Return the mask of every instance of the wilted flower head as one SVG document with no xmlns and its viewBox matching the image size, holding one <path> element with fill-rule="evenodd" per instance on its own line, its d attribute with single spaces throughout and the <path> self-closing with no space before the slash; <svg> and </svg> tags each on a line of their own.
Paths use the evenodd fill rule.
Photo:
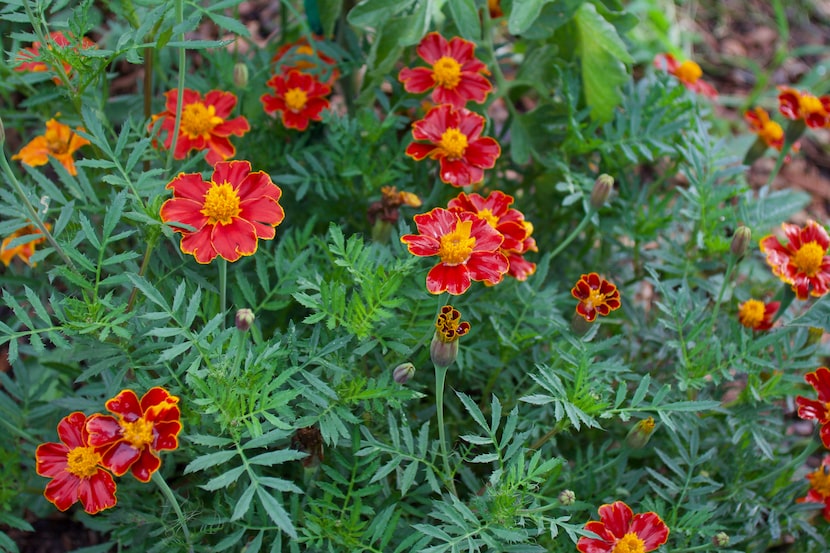
<svg viewBox="0 0 830 553">
<path fill-rule="evenodd" d="M 789 283 L 799 300 L 806 300 L 810 295 L 820 297 L 827 293 L 830 288 L 830 258 L 827 254 L 830 243 L 830 237 L 822 225 L 810 220 L 802 229 L 794 224 L 783 223 L 782 228 L 788 243 L 782 244 L 775 235 L 769 235 L 761 239 L 759 244 L 762 252 L 766 254 L 766 260 L 775 275 L 784 282 Z"/>
<path fill-rule="evenodd" d="M 744 113 L 744 118 L 752 132 L 758 135 L 759 139 L 763 141 L 766 145 L 779 151 L 783 148 L 785 136 L 784 131 L 780 124 L 770 119 L 768 112 L 759 106 L 753 109 Z M 792 151 L 798 151 L 800 145 L 797 143 L 792 146 Z"/>
<path fill-rule="evenodd" d="M 653 417 L 648 417 L 637 422 L 630 430 L 627 435 L 625 440 L 627 445 L 632 448 L 636 449 L 644 447 L 648 443 L 655 428 L 655 422 Z"/>
<path fill-rule="evenodd" d="M 309 42 L 307 37 L 303 36 L 295 42 L 283 45 L 276 53 L 272 59 L 276 67 L 276 73 L 287 74 L 290 70 L 295 70 L 315 76 L 317 80 L 331 87 L 336 82 L 340 75 L 336 60 L 322 52 L 323 40 L 315 37 L 313 42 Z"/>
<path fill-rule="evenodd" d="M 90 144 L 89 140 L 82 137 L 71 130 L 69 126 L 59 122 L 53 118 L 46 122 L 46 130 L 43 135 L 37 136 L 12 157 L 13 160 L 19 160 L 23 163 L 33 167 L 47 164 L 50 156 L 57 161 L 72 175 L 77 175 L 77 170 L 74 164 L 73 156 L 76 151 L 83 146 Z"/>
</svg>

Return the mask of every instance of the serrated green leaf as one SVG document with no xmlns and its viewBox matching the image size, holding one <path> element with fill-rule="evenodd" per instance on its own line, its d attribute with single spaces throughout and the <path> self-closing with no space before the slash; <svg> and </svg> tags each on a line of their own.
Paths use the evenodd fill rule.
<svg viewBox="0 0 830 553">
<path fill-rule="evenodd" d="M 257 488 L 256 492 L 259 499 L 270 519 L 285 533 L 292 538 L 296 540 L 298 536 L 289 516 L 280 503 L 265 490 L 261 488 Z"/>
<path fill-rule="evenodd" d="M 184 470 L 184 474 L 204 470 L 208 468 L 222 464 L 238 455 L 238 451 L 233 450 L 221 451 L 208 454 L 198 457 L 189 463 Z"/>
</svg>

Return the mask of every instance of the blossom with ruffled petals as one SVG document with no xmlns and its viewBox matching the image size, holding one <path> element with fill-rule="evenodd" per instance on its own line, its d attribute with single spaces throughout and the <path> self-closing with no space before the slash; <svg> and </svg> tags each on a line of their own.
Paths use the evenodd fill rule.
<svg viewBox="0 0 830 553">
<path fill-rule="evenodd" d="M 22 72 L 39 72 L 54 71 L 41 52 L 42 43 L 38 42 L 33 42 L 31 47 L 21 50 L 17 55 L 16 60 L 17 64 L 14 68 L 15 71 Z M 46 47 L 49 51 L 55 46 L 62 48 L 66 48 L 72 44 L 72 35 L 66 36 L 62 31 L 56 31 L 49 34 L 50 40 Z M 90 38 L 83 37 L 80 42 L 81 49 L 89 49 L 98 46 Z M 71 78 L 73 68 L 68 62 L 62 63 L 64 73 Z M 55 84 L 61 84 L 61 79 L 55 75 L 52 79 Z"/>
<path fill-rule="evenodd" d="M 713 86 L 701 79 L 702 75 L 702 70 L 698 64 L 692 60 L 688 60 L 681 63 L 671 54 L 667 53 L 663 53 L 655 56 L 654 63 L 655 67 L 666 71 L 677 78 L 687 89 L 710 98 L 717 98 L 717 92 Z"/>
<path fill-rule="evenodd" d="M 47 164 L 50 156 L 56 160 L 72 175 L 77 175 L 77 170 L 74 164 L 73 155 L 80 147 L 90 144 L 88 140 L 73 132 L 70 127 L 57 121 L 53 118 L 46 122 L 46 130 L 43 135 L 37 136 L 12 157 L 13 160 L 19 160 L 23 163 L 33 167 Z"/>
<path fill-rule="evenodd" d="M 789 243 L 783 245 L 775 235 L 768 235 L 760 240 L 760 249 L 766 256 L 766 260 L 775 275 L 784 282 L 790 284 L 798 299 L 806 300 L 809 295 L 820 297 L 827 293 L 830 286 L 830 258 L 827 254 L 830 246 L 830 238 L 824 227 L 810 219 L 802 229 L 794 224 L 782 223 L 782 229 Z"/>
<path fill-rule="evenodd" d="M 236 151 L 229 139 L 230 135 L 242 136 L 250 130 L 250 125 L 244 116 L 229 118 L 238 98 L 232 93 L 216 90 L 209 91 L 203 99 L 199 92 L 185 88 L 183 92 L 181 117 L 174 155 L 174 159 L 183 159 L 193 150 L 199 151 L 208 149 L 206 160 L 212 167 L 218 162 L 232 158 Z M 151 129 L 157 120 L 161 119 L 160 131 L 166 132 L 164 147 L 168 149 L 172 146 L 176 116 L 178 89 L 174 89 L 165 93 L 166 99 L 165 111 L 152 116 Z"/>
<path fill-rule="evenodd" d="M 302 131 L 306 130 L 311 121 L 322 121 L 322 111 L 329 108 L 329 100 L 325 97 L 331 93 L 331 87 L 319 81 L 312 75 L 295 70 L 290 70 L 287 75 L 278 74 L 273 76 L 266 84 L 275 90 L 273 95 L 265 94 L 260 97 L 265 112 L 269 114 L 280 112 L 283 125 L 287 128 L 292 128 Z"/>
<path fill-rule="evenodd" d="M 183 235 L 180 246 L 183 253 L 192 254 L 198 263 L 207 264 L 217 256 L 232 262 L 255 253 L 257 249 L 258 239 L 269 240 L 275 237 L 275 227 L 284 220 L 284 212 L 279 203 L 281 190 L 264 171 L 252 172 L 250 161 L 217 162 L 210 181 L 204 181 L 199 173 L 187 174 L 181 173 L 165 187 L 173 190 L 174 197 L 165 201 L 160 210 L 161 219 Z M 187 225 L 196 230 L 179 227 L 177 223 Z"/>
<path fill-rule="evenodd" d="M 817 503 L 823 506 L 822 514 L 825 520 L 830 522 L 830 455 L 825 455 L 820 466 L 817 469 L 805 476 L 810 483 L 810 488 L 806 496 L 801 498 L 796 499 L 796 503 Z"/>
<path fill-rule="evenodd" d="M 787 119 L 796 120 L 803 120 L 808 127 L 815 128 L 820 128 L 830 124 L 830 96 L 824 95 L 820 97 L 782 85 L 779 89 L 779 110 Z"/>
<path fill-rule="evenodd" d="M 323 42 L 320 38 L 314 38 L 314 42 L 310 43 L 304 35 L 297 41 L 281 46 L 272 59 L 278 73 L 286 74 L 293 69 L 316 76 L 319 81 L 331 87 L 336 82 L 340 75 L 336 60 L 325 54 L 318 45 Z"/>
<path fill-rule="evenodd" d="M 621 306 L 619 291 L 616 286 L 595 273 L 582 274 L 580 279 L 572 289 L 570 294 L 579 301 L 576 308 L 576 313 L 581 316 L 588 322 L 593 322 L 598 314 L 605 316 Z"/>
<path fill-rule="evenodd" d="M 116 485 L 111 474 L 101 466 L 102 450 L 91 445 L 86 425 L 89 419 L 82 412 L 74 412 L 60 420 L 57 429 L 60 443 L 45 443 L 38 446 L 35 453 L 37 474 L 53 479 L 44 488 L 44 496 L 60 510 L 64 511 L 79 500 L 85 511 L 91 515 L 114 506 L 117 501 L 115 496 Z"/>
<path fill-rule="evenodd" d="M 784 144 L 784 131 L 780 124 L 771 120 L 767 111 L 760 107 L 755 107 L 754 110 L 749 110 L 744 113 L 744 119 L 753 133 L 757 134 L 760 139 L 770 147 L 775 149 L 781 151 Z M 799 147 L 798 143 L 793 145 L 793 151 L 797 151 Z"/>
<path fill-rule="evenodd" d="M 162 387 L 153 387 L 139 399 L 133 390 L 123 390 L 115 397 L 106 402 L 107 409 L 116 416 L 97 414 L 91 416 L 85 425 L 89 435 L 89 444 L 104 451 L 100 463 L 117 476 L 122 476 L 129 470 L 138 481 L 148 482 L 162 464 L 157 452 L 164 450 L 175 450 L 178 446 L 178 435 L 182 428 L 178 404 L 179 398 L 171 395 Z"/>
<path fill-rule="evenodd" d="M 46 240 L 37 227 L 33 225 L 28 225 L 19 229 L 4 239 L 0 245 L 0 260 L 5 266 L 9 266 L 13 258 L 17 257 L 32 267 L 37 265 L 29 260 L 35 252 L 35 248 Z M 11 242 L 17 238 L 23 236 L 33 236 L 30 240 L 19 244 L 15 246 L 10 246 Z M 47 230 L 51 230 L 51 224 L 45 223 Z"/>
<path fill-rule="evenodd" d="M 438 294 L 446 291 L 453 295 L 463 294 L 469 287 L 472 281 L 483 281 L 495 284 L 500 281 L 509 268 L 508 260 L 499 250 L 504 239 L 502 235 L 480 217 L 468 212 L 453 212 L 438 207 L 426 213 L 415 215 L 414 219 L 420 235 L 411 234 L 402 236 L 401 241 L 406 244 L 410 253 L 419 257 L 436 256 L 440 257 L 440 262 L 429 271 L 426 281 L 427 290 L 431 293 Z"/>
<path fill-rule="evenodd" d="M 759 300 L 749 299 L 739 305 L 738 314 L 739 321 L 743 326 L 757 331 L 768 330 L 772 327 L 773 322 L 773 318 L 780 306 L 780 302 L 773 302 L 765 303 Z"/>
<path fill-rule="evenodd" d="M 477 59 L 474 54 L 475 44 L 459 37 L 452 38 L 449 42 L 436 31 L 426 35 L 419 44 L 416 50 L 418 54 L 431 67 L 404 68 L 400 72 L 398 78 L 403 84 L 406 91 L 412 93 L 423 93 L 433 88 L 432 97 L 435 104 L 449 104 L 457 108 L 463 108 L 468 101 L 483 103 L 493 86 L 483 75 L 490 75 L 484 63 Z"/>
<path fill-rule="evenodd" d="M 583 553 L 645 553 L 655 550 L 667 541 L 669 534 L 669 528 L 656 513 L 650 512 L 634 515 L 632 509 L 622 501 L 618 501 L 612 504 L 605 504 L 599 507 L 600 521 L 590 521 L 586 524 L 585 530 L 595 533 L 599 538 L 581 537 L 577 544 L 577 550 Z"/>
<path fill-rule="evenodd" d="M 819 367 L 816 371 L 809 373 L 805 376 L 805 381 L 813 387 L 817 393 L 817 400 L 810 399 L 802 396 L 796 396 L 796 403 L 798 407 L 797 413 L 799 417 L 806 420 L 817 420 L 821 427 L 819 432 L 822 442 L 826 448 L 830 449 L 830 369 L 823 367 Z"/>
<path fill-rule="evenodd" d="M 412 126 L 412 135 L 415 140 L 426 140 L 428 144 L 413 142 L 406 149 L 405 154 L 419 161 L 427 157 L 440 160 L 439 175 L 442 181 L 457 187 L 461 187 L 481 182 L 484 176 L 484 169 L 492 168 L 501 152 L 498 142 L 491 137 L 481 137 L 485 121 L 483 117 L 466 109 L 456 109 L 449 105 L 445 104 L 430 110 L 422 120 L 415 121 Z"/>
</svg>

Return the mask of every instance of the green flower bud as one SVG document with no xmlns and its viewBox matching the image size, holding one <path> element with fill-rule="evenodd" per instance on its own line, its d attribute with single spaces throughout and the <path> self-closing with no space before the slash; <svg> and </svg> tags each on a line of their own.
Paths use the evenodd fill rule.
<svg viewBox="0 0 830 553">
<path fill-rule="evenodd" d="M 610 196 L 614 183 L 614 178 L 607 174 L 601 174 L 595 181 L 590 197 L 590 204 L 594 209 L 598 209 L 604 205 Z"/>
<path fill-rule="evenodd" d="M 253 324 L 255 317 L 254 313 L 250 309 L 246 308 L 242 308 L 237 311 L 235 318 L 235 324 L 237 329 L 242 332 L 245 332 L 249 330 Z"/>
<path fill-rule="evenodd" d="M 248 83 L 249 75 L 249 71 L 247 66 L 245 63 L 239 62 L 234 65 L 233 72 L 233 80 L 236 87 L 242 89 L 246 88 Z"/>
<path fill-rule="evenodd" d="M 561 505 L 568 506 L 572 505 L 575 501 L 575 492 L 571 490 L 567 489 L 560 492 L 558 496 L 558 499 Z"/>
<path fill-rule="evenodd" d="M 393 380 L 397 383 L 403 385 L 412 378 L 416 371 L 415 366 L 411 363 L 407 362 L 399 365 L 393 370 Z"/>
<path fill-rule="evenodd" d="M 751 230 L 747 227 L 742 225 L 738 227 L 733 236 L 730 246 L 731 253 L 737 258 L 739 258 L 745 254 L 751 241 Z"/>
<path fill-rule="evenodd" d="M 655 428 L 655 421 L 651 416 L 638 422 L 628 433 L 625 440 L 628 446 L 634 449 L 638 449 L 644 447 L 648 442 Z"/>
<path fill-rule="evenodd" d="M 729 535 L 721 531 L 716 534 L 712 539 L 713 544 L 717 547 L 724 547 L 730 544 L 730 539 Z"/>
</svg>

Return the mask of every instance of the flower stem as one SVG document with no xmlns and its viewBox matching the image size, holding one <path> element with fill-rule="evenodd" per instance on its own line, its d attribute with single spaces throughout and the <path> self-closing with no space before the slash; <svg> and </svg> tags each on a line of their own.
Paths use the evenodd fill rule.
<svg viewBox="0 0 830 553">
<path fill-rule="evenodd" d="M 776 177 L 779 173 L 793 145 L 806 128 L 803 121 L 792 121 L 785 132 L 784 143 L 779 154 L 774 167 L 767 180 L 766 187 L 770 187 Z"/>
<path fill-rule="evenodd" d="M 219 285 L 220 307 L 220 312 L 225 316 L 227 307 L 227 261 L 223 258 L 219 258 Z"/>
<path fill-rule="evenodd" d="M 188 552 L 192 553 L 194 550 L 191 538 L 183 512 L 175 496 L 159 472 L 155 472 L 152 479 L 160 489 L 162 493 L 171 505 L 176 514 L 181 526 Z"/>
<path fill-rule="evenodd" d="M 727 268 L 717 298 L 710 320 L 709 329 L 709 336 L 711 337 L 713 333 L 723 296 L 726 288 L 731 279 L 736 263 L 736 257 L 730 254 Z"/>
<path fill-rule="evenodd" d="M 444 392 L 444 388 L 448 367 L 442 367 L 434 366 L 435 370 L 435 396 L 440 447 L 442 455 L 445 475 L 445 479 L 453 495 L 457 495 L 455 487 L 452 473 L 450 469 L 446 433 L 444 422 L 444 405 L 443 400 Z"/>
<path fill-rule="evenodd" d="M 172 166 L 172 163 L 177 144 L 182 115 L 185 74 L 186 70 L 186 50 L 185 46 L 180 46 L 178 54 L 177 97 L 175 121 L 172 133 L 172 137 L 166 165 L 168 169 Z M 184 19 L 184 0 L 176 0 L 176 21 L 179 26 L 183 23 Z M 180 41 L 184 44 L 186 37 L 183 31 L 180 37 Z"/>
<path fill-rule="evenodd" d="M 595 211 L 593 208 L 589 208 L 584 217 L 577 226 L 558 246 L 550 255 L 550 258 L 553 259 L 579 235 L 588 223 Z"/>
</svg>

